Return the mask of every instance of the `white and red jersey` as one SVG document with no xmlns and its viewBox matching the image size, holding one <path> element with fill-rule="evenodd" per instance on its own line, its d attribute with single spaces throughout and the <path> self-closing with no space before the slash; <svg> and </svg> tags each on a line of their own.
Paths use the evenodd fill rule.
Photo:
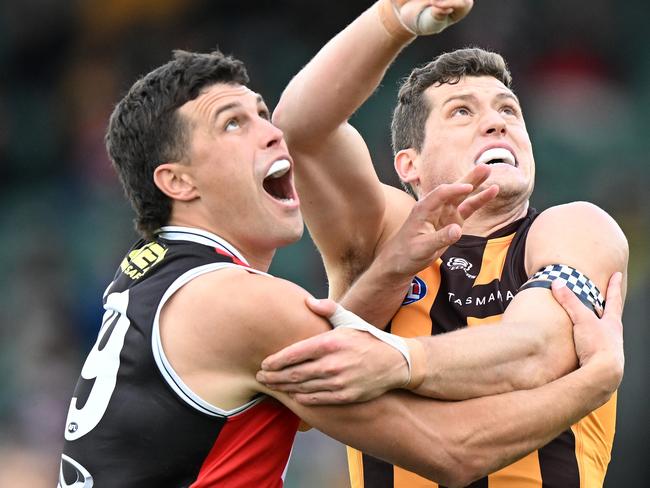
<svg viewBox="0 0 650 488">
<path fill-rule="evenodd" d="M 127 487 L 280 487 L 299 421 L 293 413 L 275 400 L 262 395 L 235 409 L 226 411 L 204 401 L 189 388 L 176 373 L 166 357 L 161 344 L 158 319 L 162 307 L 175 291 L 197 276 L 226 267 L 241 267 L 254 272 L 234 247 L 214 234 L 197 229 L 164 226 L 153 241 L 140 241 L 129 251 L 104 295 L 104 317 L 97 341 L 84 363 L 68 412 L 59 480 L 60 488 Z"/>
</svg>

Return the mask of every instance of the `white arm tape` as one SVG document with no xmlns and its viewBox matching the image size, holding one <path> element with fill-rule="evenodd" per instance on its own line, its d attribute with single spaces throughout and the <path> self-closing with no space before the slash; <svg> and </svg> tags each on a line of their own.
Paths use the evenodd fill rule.
<svg viewBox="0 0 650 488">
<path fill-rule="evenodd" d="M 379 340 L 398 350 L 403 356 L 407 362 L 409 377 L 407 384 L 411 380 L 411 359 L 409 349 L 405 340 L 401 337 L 385 332 L 370 324 L 352 312 L 337 304 L 336 312 L 328 319 L 334 328 L 343 327 L 364 331 L 369 333 Z"/>
</svg>

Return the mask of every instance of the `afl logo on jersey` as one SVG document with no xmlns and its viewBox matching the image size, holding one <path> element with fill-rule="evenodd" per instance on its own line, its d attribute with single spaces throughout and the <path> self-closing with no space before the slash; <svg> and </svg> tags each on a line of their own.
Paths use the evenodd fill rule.
<svg viewBox="0 0 650 488">
<path fill-rule="evenodd" d="M 403 301 L 402 306 L 408 305 L 415 302 L 420 300 L 426 296 L 427 291 L 427 287 L 425 282 L 416 276 L 415 276 L 411 282 L 410 289 Z"/>
</svg>

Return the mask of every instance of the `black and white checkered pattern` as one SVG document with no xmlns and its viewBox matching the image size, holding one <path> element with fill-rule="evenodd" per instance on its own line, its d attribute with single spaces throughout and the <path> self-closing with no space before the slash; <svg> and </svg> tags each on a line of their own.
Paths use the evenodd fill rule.
<svg viewBox="0 0 650 488">
<path fill-rule="evenodd" d="M 571 291 L 587 306 L 593 310 L 599 318 L 602 316 L 605 303 L 604 297 L 596 286 L 587 276 L 575 269 L 569 266 L 560 264 L 556 264 L 547 266 L 534 274 L 529 280 L 520 287 L 519 291 L 533 287 L 538 287 L 551 288 L 551 284 L 554 280 L 559 279 L 563 280 Z"/>
</svg>

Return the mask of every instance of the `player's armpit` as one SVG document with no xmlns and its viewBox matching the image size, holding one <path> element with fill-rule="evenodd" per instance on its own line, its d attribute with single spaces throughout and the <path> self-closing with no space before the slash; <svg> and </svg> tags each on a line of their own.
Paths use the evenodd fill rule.
<svg viewBox="0 0 650 488">
<path fill-rule="evenodd" d="M 385 225 L 386 199 L 384 189 L 375 172 L 365 142 L 352 126 L 345 124 L 323 138 L 324 145 L 308 149 L 297 149 L 292 146 L 289 138 L 289 146 L 295 162 L 296 187 L 301 198 L 301 210 L 310 233 L 322 256 L 331 283 L 330 297 L 338 299 L 351 283 L 372 261 L 373 254 Z M 397 208 L 405 205 L 394 203 Z M 412 205 L 413 200 L 409 199 L 408 204 Z"/>
</svg>

